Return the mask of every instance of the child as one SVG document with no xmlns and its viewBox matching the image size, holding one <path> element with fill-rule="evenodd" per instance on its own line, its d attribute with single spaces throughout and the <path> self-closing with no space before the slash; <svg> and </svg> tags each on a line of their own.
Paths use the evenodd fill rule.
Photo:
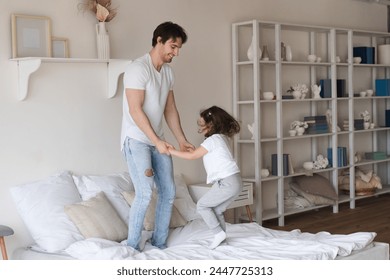
<svg viewBox="0 0 390 280">
<path fill-rule="evenodd" d="M 228 137 L 231 137 L 240 131 L 240 125 L 232 116 L 222 109 L 216 106 L 213 106 L 201 112 L 198 121 L 198 133 L 202 133 L 206 137 L 203 143 L 199 147 L 194 150 L 186 152 L 170 149 L 171 155 L 186 159 L 197 159 L 203 157 L 203 161 L 207 176 L 207 183 L 213 183 L 212 187 L 197 203 L 197 210 L 205 222 L 215 235 L 213 242 L 208 246 L 214 250 L 218 245 L 226 239 L 226 227 L 223 214 L 229 204 L 235 199 L 242 189 L 242 180 L 240 175 L 240 171 L 231 153 L 228 142 Z"/>
</svg>

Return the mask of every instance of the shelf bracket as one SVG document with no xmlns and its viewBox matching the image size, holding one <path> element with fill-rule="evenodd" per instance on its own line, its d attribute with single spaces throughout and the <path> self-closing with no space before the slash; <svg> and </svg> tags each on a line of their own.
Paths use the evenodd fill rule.
<svg viewBox="0 0 390 280">
<path fill-rule="evenodd" d="M 108 98 L 112 98 L 115 97 L 118 88 L 119 78 L 122 73 L 124 73 L 126 68 L 131 62 L 130 60 L 111 59 L 108 64 Z"/>
<path fill-rule="evenodd" d="M 38 58 L 37 59 L 21 60 L 18 61 L 18 100 L 22 101 L 26 99 L 28 93 L 28 89 L 29 79 L 30 75 L 38 70 L 41 64 L 42 60 Z"/>
</svg>

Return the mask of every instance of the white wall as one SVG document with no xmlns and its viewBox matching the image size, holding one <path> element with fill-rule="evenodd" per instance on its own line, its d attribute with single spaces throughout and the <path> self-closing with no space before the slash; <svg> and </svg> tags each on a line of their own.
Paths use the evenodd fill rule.
<svg viewBox="0 0 390 280">
<path fill-rule="evenodd" d="M 119 138 L 121 114 L 121 99 L 120 92 L 114 99 L 107 99 L 105 66 L 101 64 L 45 64 L 32 75 L 27 99 L 21 102 L 17 100 L 17 73 L 16 62 L 10 61 L 11 49 L 10 14 L 15 13 L 50 16 L 52 20 L 52 35 L 69 38 L 71 57 L 95 58 L 95 20 L 91 13 L 81 14 L 77 9 L 77 4 L 82 0 L 0 0 L 0 214 L 0 223 L 14 228 L 16 234 L 6 239 L 10 255 L 15 247 L 30 243 L 31 239 L 17 213 L 8 189 L 14 185 L 44 178 L 57 171 L 66 169 L 85 174 L 102 174 L 126 170 L 119 149 Z M 383 31 L 387 30 L 387 12 L 385 6 L 350 0 L 157 0 L 130 1 L 126 0 L 113 0 L 113 5 L 118 7 L 118 15 L 108 26 L 111 38 L 112 58 L 134 59 L 150 50 L 152 32 L 159 23 L 170 20 L 181 24 L 189 33 L 189 40 L 173 63 L 177 79 L 175 91 L 183 126 L 189 140 L 198 145 L 202 139 L 196 132 L 196 119 L 200 109 L 216 104 L 231 111 L 231 23 L 255 18 L 265 20 Z M 205 176 L 201 161 L 187 161 L 175 159 L 176 172 L 182 172 L 189 183 L 203 181 Z"/>
</svg>

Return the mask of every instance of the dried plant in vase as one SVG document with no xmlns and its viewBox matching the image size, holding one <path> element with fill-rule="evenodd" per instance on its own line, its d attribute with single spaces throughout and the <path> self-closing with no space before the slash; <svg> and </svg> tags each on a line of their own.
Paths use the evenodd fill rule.
<svg viewBox="0 0 390 280">
<path fill-rule="evenodd" d="M 84 11 L 82 12 L 89 11 L 90 11 L 94 13 L 96 17 L 99 22 L 108 22 L 112 20 L 116 15 L 117 13 L 116 9 L 111 7 L 111 0 L 84 0 L 84 2 L 79 4 L 78 6 L 79 10 Z"/>
</svg>

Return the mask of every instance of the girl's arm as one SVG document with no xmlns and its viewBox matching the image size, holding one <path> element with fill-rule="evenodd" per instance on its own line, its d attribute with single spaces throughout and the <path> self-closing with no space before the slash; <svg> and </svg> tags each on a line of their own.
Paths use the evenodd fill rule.
<svg viewBox="0 0 390 280">
<path fill-rule="evenodd" d="M 202 146 L 199 147 L 192 151 L 181 151 L 173 149 L 169 149 L 170 154 L 176 156 L 180 158 L 191 160 L 198 159 L 204 156 L 208 151 Z"/>
</svg>

